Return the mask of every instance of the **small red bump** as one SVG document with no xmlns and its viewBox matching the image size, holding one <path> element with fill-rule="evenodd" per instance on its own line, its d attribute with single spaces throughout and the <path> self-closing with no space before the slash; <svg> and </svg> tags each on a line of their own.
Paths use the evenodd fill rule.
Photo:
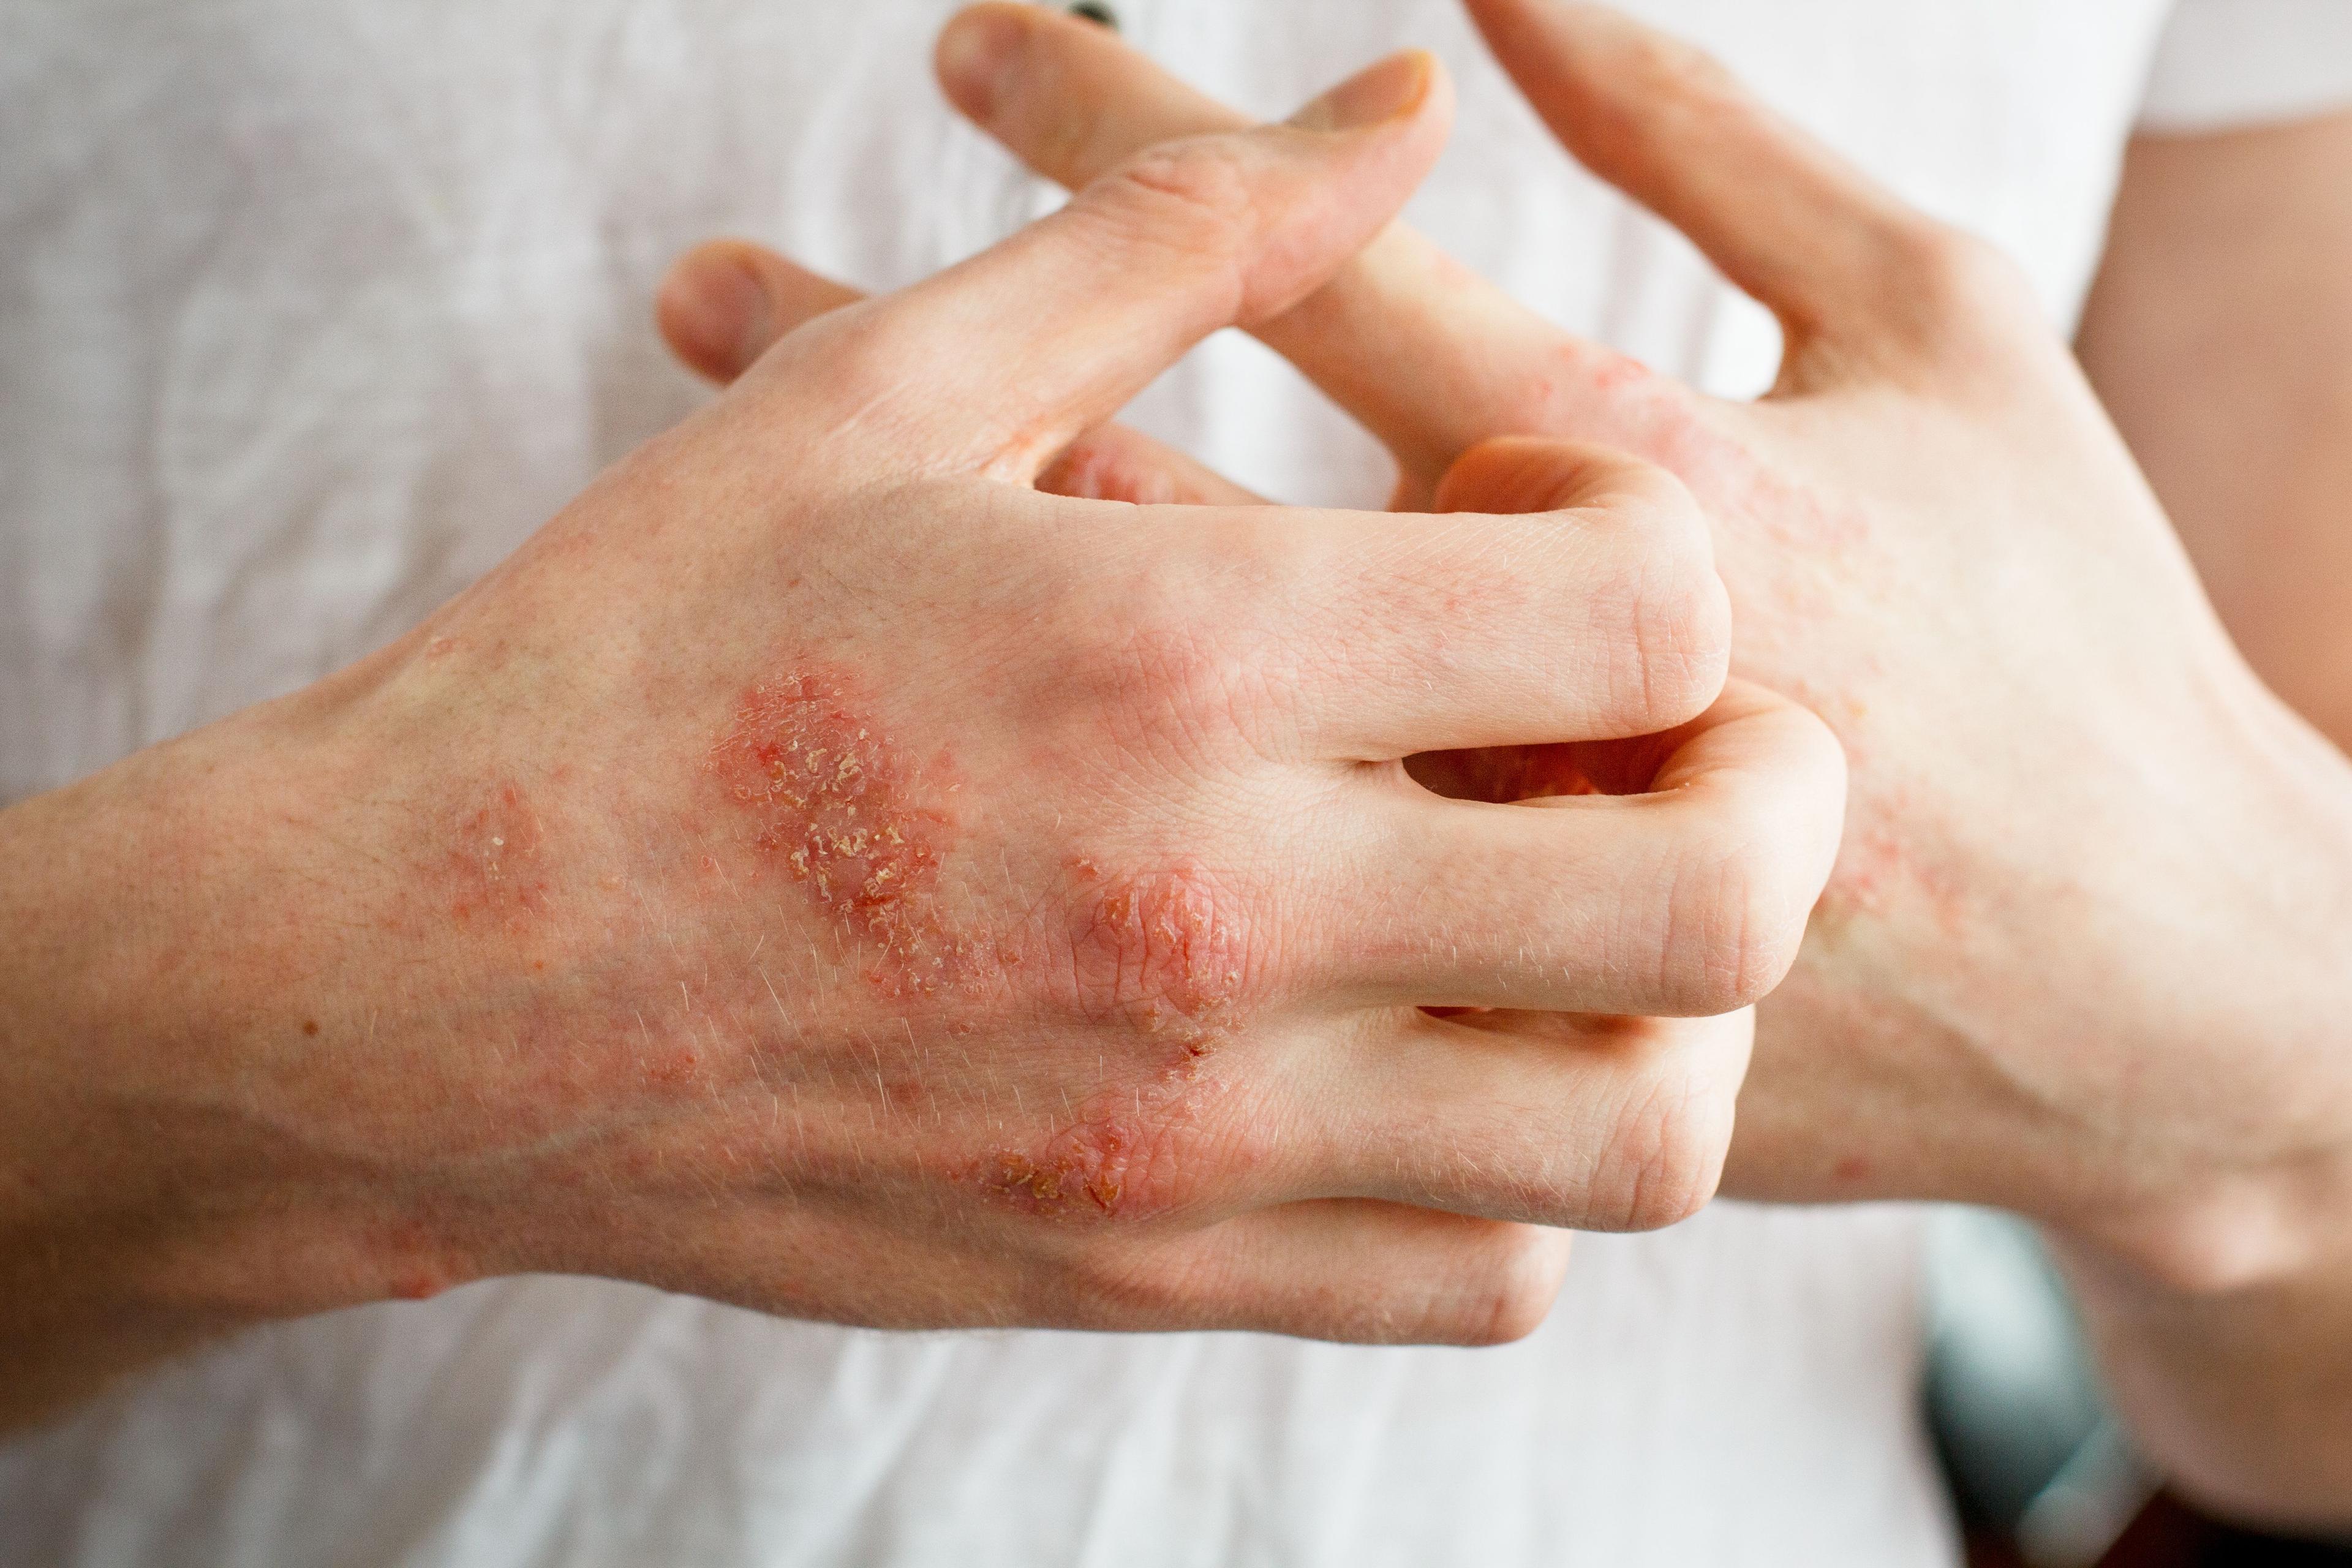
<svg viewBox="0 0 2352 1568">
<path fill-rule="evenodd" d="M 692 1082 L 699 1065 L 698 1054 L 689 1047 L 679 1047 L 655 1058 L 646 1064 L 644 1070 L 647 1082 L 659 1086 L 674 1087 Z"/>
</svg>

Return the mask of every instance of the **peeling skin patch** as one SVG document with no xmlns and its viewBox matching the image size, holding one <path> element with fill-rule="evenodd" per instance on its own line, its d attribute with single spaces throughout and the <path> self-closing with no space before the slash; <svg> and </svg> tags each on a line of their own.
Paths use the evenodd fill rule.
<svg viewBox="0 0 2352 1568">
<path fill-rule="evenodd" d="M 1055 1145 L 1035 1159 L 1011 1151 L 999 1154 L 989 1176 L 990 1184 L 1019 1206 L 1036 1214 L 1063 1214 L 1076 1207 L 1090 1207 L 1107 1216 L 1118 1214 L 1128 1189 L 1129 1170 L 1133 1152 L 1129 1135 L 1115 1124 L 1073 1130 L 1055 1141 Z"/>
<path fill-rule="evenodd" d="M 1221 901 L 1213 880 L 1196 867 L 1104 882 L 1090 861 L 1072 862 L 1073 879 L 1086 888 L 1071 935 L 1081 1011 L 1095 1019 L 1123 1016 L 1146 1033 L 1167 1033 L 1194 1056 L 1204 1055 L 1231 1026 L 1234 1005 L 1244 978 L 1244 946 L 1234 911 Z"/>
<path fill-rule="evenodd" d="M 455 890 L 448 909 L 458 924 L 521 932 L 548 910 L 549 888 L 543 867 L 545 835 L 540 817 L 520 787 L 509 780 L 493 784 L 478 805 L 460 816 L 445 865 Z"/>
<path fill-rule="evenodd" d="M 1107 877 L 1094 861 L 1080 857 L 1067 863 L 1073 898 L 1069 939 L 1078 1012 L 1095 1022 L 1123 1021 L 1157 1047 L 1131 1068 L 1131 1079 L 1107 1083 L 1077 1109 L 1075 1120 L 1034 1145 L 994 1151 L 969 1173 L 1020 1210 L 1046 1216 L 1129 1216 L 1162 1210 L 1173 1197 L 1166 1155 L 1185 1138 L 1212 1052 L 1239 1026 L 1237 1005 L 1246 975 L 1244 927 L 1212 877 L 1195 866 L 1120 879 Z"/>
<path fill-rule="evenodd" d="M 1170 1154 L 1186 1140 L 1201 1064 L 1197 1058 L 1186 1057 L 1142 1087 L 1106 1089 L 1093 1099 L 1090 1113 L 1029 1151 L 1000 1150 L 987 1157 L 971 1174 L 1018 1210 L 1047 1217 L 1139 1217 L 1164 1210 L 1178 1195 Z"/>
<path fill-rule="evenodd" d="M 798 882 L 845 938 L 877 955 L 867 977 L 887 995 L 922 996 L 981 977 L 987 948 L 951 929 L 942 916 L 939 891 L 942 863 L 953 839 L 951 820 L 935 803 L 955 792 L 942 763 L 919 766 L 887 739 L 845 674 L 823 668 L 800 668 L 746 691 L 731 723 L 712 746 L 709 768 L 752 823 L 752 846 L 763 862 Z"/>
</svg>

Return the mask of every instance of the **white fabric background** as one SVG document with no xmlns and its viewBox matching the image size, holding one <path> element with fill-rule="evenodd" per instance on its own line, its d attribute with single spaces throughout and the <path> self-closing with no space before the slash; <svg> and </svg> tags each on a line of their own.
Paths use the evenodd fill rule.
<svg viewBox="0 0 2352 1568">
<path fill-rule="evenodd" d="M 13 0 L 0 29 L 0 802 L 65 781 L 142 744 L 316 678 L 401 631 L 506 552 L 595 471 L 701 395 L 661 354 L 646 310 L 665 261 L 712 232 L 751 233 L 868 287 L 904 283 L 994 238 L 1051 199 L 938 104 L 924 63 L 946 0 Z M 1911 1215 L 1717 1209 L 1668 1236 L 1586 1240 L 1560 1309 L 1530 1342 L 1495 1352 L 1363 1351 L 1242 1337 L 1117 1340 L 1052 1334 L 891 1337 L 784 1323 L 606 1282 L 520 1279 L 272 1329 L 202 1356 L 0 1452 L 0 1564 L 1869 1564 L 1948 1562 L 1948 1529 L 1910 1403 L 1917 1348 Z M 1916 200 L 2009 246 L 2065 322 L 2093 268 L 2117 160 L 2156 60 L 2165 0 L 1649 0 L 1638 8 L 1720 50 L 1765 91 Z M 1550 317 L 1727 392 L 1762 386 L 1777 353 L 1772 326 L 1669 233 L 1569 168 L 1442 0 L 1126 0 L 1129 36 L 1179 70 L 1258 111 L 1276 112 L 1399 43 L 1435 47 L 1462 79 L 1461 130 L 1414 218 Z M 1387 484 L 1380 455 L 1261 349 L 1217 339 L 1145 395 L 1136 417 L 1274 494 L 1376 500 Z M 2167 45 L 2152 111 L 2203 123 L 2304 110 L 2352 90 L 2337 0 L 2191 0 Z"/>
</svg>

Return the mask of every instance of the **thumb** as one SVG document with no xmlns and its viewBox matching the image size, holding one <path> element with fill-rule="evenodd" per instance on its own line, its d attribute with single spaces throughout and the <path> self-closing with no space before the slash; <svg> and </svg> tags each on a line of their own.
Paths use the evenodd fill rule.
<svg viewBox="0 0 2352 1568">
<path fill-rule="evenodd" d="M 1735 284 L 1777 314 L 1796 354 L 1811 340 L 1867 335 L 1918 320 L 1920 301 L 1968 256 L 1969 241 L 1906 204 L 1759 100 L 1712 58 L 1607 5 L 1559 0 L 1465 0 L 1466 6 L 1499 60 L 1570 153 L 1584 165 L 1679 229 Z"/>
<path fill-rule="evenodd" d="M 674 354 L 690 370 L 724 386 L 743 374 L 772 345 L 808 320 L 858 300 L 860 292 L 803 268 L 770 248 L 740 239 L 719 239 L 698 246 L 674 262 L 659 286 L 656 305 L 656 326 Z"/>
</svg>

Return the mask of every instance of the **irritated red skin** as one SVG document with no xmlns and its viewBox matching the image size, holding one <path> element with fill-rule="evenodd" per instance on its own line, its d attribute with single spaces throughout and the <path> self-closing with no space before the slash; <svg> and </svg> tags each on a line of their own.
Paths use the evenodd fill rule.
<svg viewBox="0 0 2352 1568">
<path fill-rule="evenodd" d="M 1237 1025 L 1236 1005 L 1246 977 L 1244 946 L 1238 921 L 1210 875 L 1192 864 L 1139 876 L 1106 879 L 1093 861 L 1078 858 L 1068 868 L 1075 893 L 1069 939 L 1080 1010 L 1092 1020 L 1123 1019 L 1140 1035 L 1166 1042 L 1139 1079 L 1106 1086 L 1082 1104 L 1071 1122 L 1035 1147 L 998 1151 L 977 1173 L 979 1178 L 1025 1211 L 1050 1215 L 1093 1212 L 1106 1216 L 1148 1213 L 1172 1200 L 1173 1148 L 1184 1139 L 1204 1059 Z"/>
<path fill-rule="evenodd" d="M 1196 866 L 1117 879 L 1093 887 L 1091 897 L 1081 899 L 1071 935 L 1081 1006 L 1093 1017 L 1123 1015 L 1146 1033 L 1169 1032 L 1195 1055 L 1206 1052 L 1242 984 L 1244 958 L 1232 914 L 1221 909 L 1215 881 Z M 1088 882 L 1088 861 L 1074 863 L 1073 877 Z"/>
<path fill-rule="evenodd" d="M 884 996 L 910 1003 L 1000 988 L 1030 950 L 1040 950 L 1039 984 L 1066 973 L 1078 1016 L 1091 1023 L 1125 1022 L 1150 1047 L 1077 1104 L 1066 1122 L 1037 1142 L 994 1150 L 967 1168 L 967 1176 L 1029 1212 L 1117 1214 L 1156 1205 L 1160 1188 L 1148 1174 L 1184 1124 L 1200 1063 L 1231 1028 L 1245 968 L 1239 922 L 1213 878 L 1193 864 L 1112 878 L 1084 858 L 1065 865 L 1068 919 L 1003 932 L 956 913 L 941 885 L 956 847 L 955 771 L 945 754 L 919 762 L 891 736 L 852 671 L 819 662 L 795 662 L 745 691 L 708 753 L 707 767 L 737 811 L 754 875 L 789 880 L 836 929 L 845 951 L 867 954 L 866 977 Z"/>
<path fill-rule="evenodd" d="M 983 978 L 994 946 L 952 928 L 942 910 L 939 886 L 943 862 L 954 841 L 953 822 L 935 799 L 955 790 L 944 761 L 919 766 L 887 738 L 848 672 L 822 665 L 802 665 L 750 689 L 709 752 L 709 769 L 749 820 L 751 847 L 761 867 L 801 884 L 849 944 L 875 955 L 866 977 L 888 996 L 929 995 Z"/>
<path fill-rule="evenodd" d="M 491 784 L 478 801 L 460 813 L 445 862 L 446 885 L 451 889 L 449 916 L 459 924 L 520 934 L 548 910 L 549 884 L 542 859 L 546 837 L 541 819 L 519 784 L 509 779 Z"/>
</svg>

